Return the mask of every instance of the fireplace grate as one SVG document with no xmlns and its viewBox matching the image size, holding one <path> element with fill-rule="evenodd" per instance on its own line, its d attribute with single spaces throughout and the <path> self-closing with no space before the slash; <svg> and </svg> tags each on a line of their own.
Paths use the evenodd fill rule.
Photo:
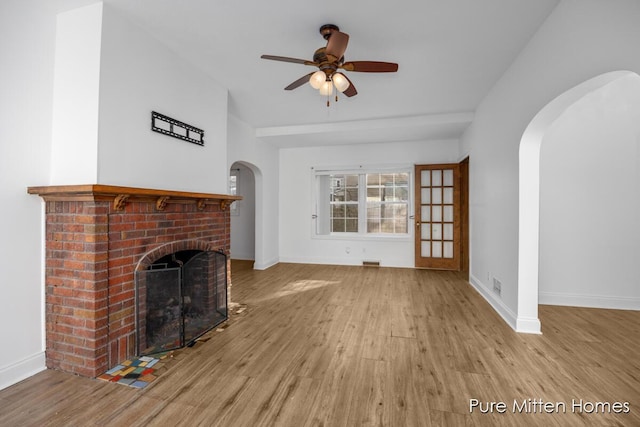
<svg viewBox="0 0 640 427">
<path fill-rule="evenodd" d="M 148 269 L 136 272 L 136 333 L 138 355 L 146 355 L 179 348 L 192 344 L 196 339 L 228 318 L 227 299 L 227 256 L 221 251 L 191 251 L 187 250 L 174 253 L 156 260 Z"/>
</svg>

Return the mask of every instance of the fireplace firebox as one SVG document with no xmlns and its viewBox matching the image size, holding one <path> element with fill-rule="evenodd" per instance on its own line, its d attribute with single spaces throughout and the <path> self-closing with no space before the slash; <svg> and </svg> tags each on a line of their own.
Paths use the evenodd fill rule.
<svg viewBox="0 0 640 427">
<path fill-rule="evenodd" d="M 183 250 L 161 257 L 145 269 L 136 271 L 136 299 L 137 351 L 139 355 L 147 355 L 191 345 L 199 337 L 227 319 L 227 256 L 220 251 Z"/>
</svg>

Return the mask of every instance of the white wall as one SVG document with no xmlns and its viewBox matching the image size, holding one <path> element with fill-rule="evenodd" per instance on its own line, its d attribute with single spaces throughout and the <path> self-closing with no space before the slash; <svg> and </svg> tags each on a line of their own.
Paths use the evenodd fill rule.
<svg viewBox="0 0 640 427">
<path fill-rule="evenodd" d="M 637 263 L 640 258 L 640 125 L 640 75 L 631 75 L 619 79 L 589 94 L 567 109 L 547 131 L 542 142 L 540 160 L 540 247 L 539 281 L 540 303 L 608 308 L 629 308 L 640 309 L 640 288 L 638 278 Z"/>
<path fill-rule="evenodd" d="M 312 236 L 312 229 L 313 167 L 341 166 L 348 167 L 361 165 L 365 168 L 388 165 L 405 165 L 458 162 L 458 141 L 424 141 L 304 148 L 289 148 L 280 150 L 280 260 L 284 262 L 360 265 L 363 260 L 378 260 L 382 266 L 403 267 L 414 267 L 413 221 L 410 225 L 410 237 L 391 240 L 371 239 L 340 239 Z"/>
<path fill-rule="evenodd" d="M 255 200 L 255 180 L 253 171 L 241 163 L 235 162 L 231 167 L 231 171 L 236 173 L 237 179 L 237 194 L 243 198 L 235 202 L 237 215 L 231 215 L 231 258 L 242 260 L 255 260 L 255 239 L 256 235 L 255 230 L 256 221 Z"/>
<path fill-rule="evenodd" d="M 255 138 L 255 129 L 229 114 L 228 121 L 228 142 L 227 173 L 233 163 L 240 161 L 253 171 L 255 182 L 255 256 L 254 269 L 265 269 L 277 263 L 279 259 L 279 191 L 278 183 L 279 177 L 279 150 L 269 143 Z"/>
<path fill-rule="evenodd" d="M 59 11 L 86 4 L 91 1 L 59 1 L 3 0 L 0 5 L 0 54 L 3 58 L 0 70 L 0 197 L 3 201 L 0 213 L 0 257 L 2 308 L 0 312 L 0 340 L 3 344 L 0 354 L 0 390 L 44 368 L 42 233 L 42 202 L 40 198 L 26 194 L 26 187 L 45 184 L 49 181 L 53 98 L 53 80 L 56 15 Z"/>
<path fill-rule="evenodd" d="M 103 184 L 226 194 L 226 126 L 227 90 L 178 56 L 138 27 L 116 13 L 106 4 L 98 3 L 61 14 L 58 18 L 55 77 L 52 163 L 51 184 Z M 151 111 L 155 111 L 205 130 L 205 145 L 201 146 L 150 131 Z"/>
<path fill-rule="evenodd" d="M 102 2 L 60 13 L 57 17 L 55 55 L 51 162 L 51 174 L 50 183 L 55 184 L 85 184 L 98 183 L 98 157 L 99 95 L 103 9 Z"/>
<path fill-rule="evenodd" d="M 106 4 L 104 8 L 100 78 L 100 114 L 98 180 L 100 184 L 119 185 L 227 194 L 227 90 L 139 28 L 115 12 Z M 152 110 L 205 130 L 205 145 L 201 146 L 151 131 L 150 116 Z"/>
<path fill-rule="evenodd" d="M 476 111 L 474 123 L 467 129 L 462 140 L 462 150 L 471 154 L 470 176 L 471 281 L 514 328 L 529 332 L 528 326 L 518 327 L 518 319 L 537 318 L 537 302 L 520 289 L 524 301 L 519 301 L 518 278 L 518 162 L 519 143 L 527 125 L 546 104 L 565 91 L 590 78 L 612 70 L 631 70 L 637 72 L 640 68 L 640 57 L 637 53 L 637 42 L 640 38 L 640 2 L 633 0 L 564 0 L 556 8 L 511 66 L 486 97 Z M 502 297 L 498 297 L 490 291 L 492 277 L 497 277 L 502 283 Z"/>
</svg>

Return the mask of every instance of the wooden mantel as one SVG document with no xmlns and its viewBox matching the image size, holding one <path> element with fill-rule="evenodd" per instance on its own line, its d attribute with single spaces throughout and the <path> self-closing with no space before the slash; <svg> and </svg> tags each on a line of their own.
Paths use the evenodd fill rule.
<svg viewBox="0 0 640 427">
<path fill-rule="evenodd" d="M 243 199 L 243 197 L 223 194 L 203 193 L 167 190 L 141 188 L 94 184 L 84 185 L 40 186 L 27 188 L 27 193 L 41 196 L 46 201 L 112 201 L 116 210 L 122 210 L 127 202 L 140 201 L 155 202 L 157 210 L 163 210 L 167 203 L 196 203 L 202 210 L 206 204 L 220 203 L 221 210 L 225 210 L 228 205 L 234 201 Z"/>
</svg>

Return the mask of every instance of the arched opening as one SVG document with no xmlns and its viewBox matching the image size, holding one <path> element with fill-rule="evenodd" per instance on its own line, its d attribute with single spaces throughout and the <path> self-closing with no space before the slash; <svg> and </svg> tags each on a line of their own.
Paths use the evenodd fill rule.
<svg viewBox="0 0 640 427">
<path fill-rule="evenodd" d="M 516 330 L 520 332 L 540 333 L 540 322 L 538 318 L 540 258 L 540 221 L 541 145 L 552 129 L 555 123 L 572 107 L 591 94 L 612 83 L 627 78 L 640 78 L 637 74 L 627 71 L 617 71 L 604 74 L 589 80 L 567 91 L 552 101 L 537 114 L 524 132 L 520 145 L 519 160 L 519 245 L 518 278 L 518 305 Z M 616 165 L 602 165 L 610 168 Z M 582 214 L 588 215 L 589 211 Z"/>
<path fill-rule="evenodd" d="M 260 253 L 259 230 L 260 226 L 258 219 L 262 217 L 262 203 L 261 194 L 258 190 L 258 186 L 261 182 L 261 172 L 256 166 L 246 162 L 236 161 L 230 167 L 230 185 L 237 195 L 242 196 L 242 200 L 233 203 L 230 208 L 231 224 L 231 260 L 238 260 L 252 261 L 261 264 Z"/>
</svg>

